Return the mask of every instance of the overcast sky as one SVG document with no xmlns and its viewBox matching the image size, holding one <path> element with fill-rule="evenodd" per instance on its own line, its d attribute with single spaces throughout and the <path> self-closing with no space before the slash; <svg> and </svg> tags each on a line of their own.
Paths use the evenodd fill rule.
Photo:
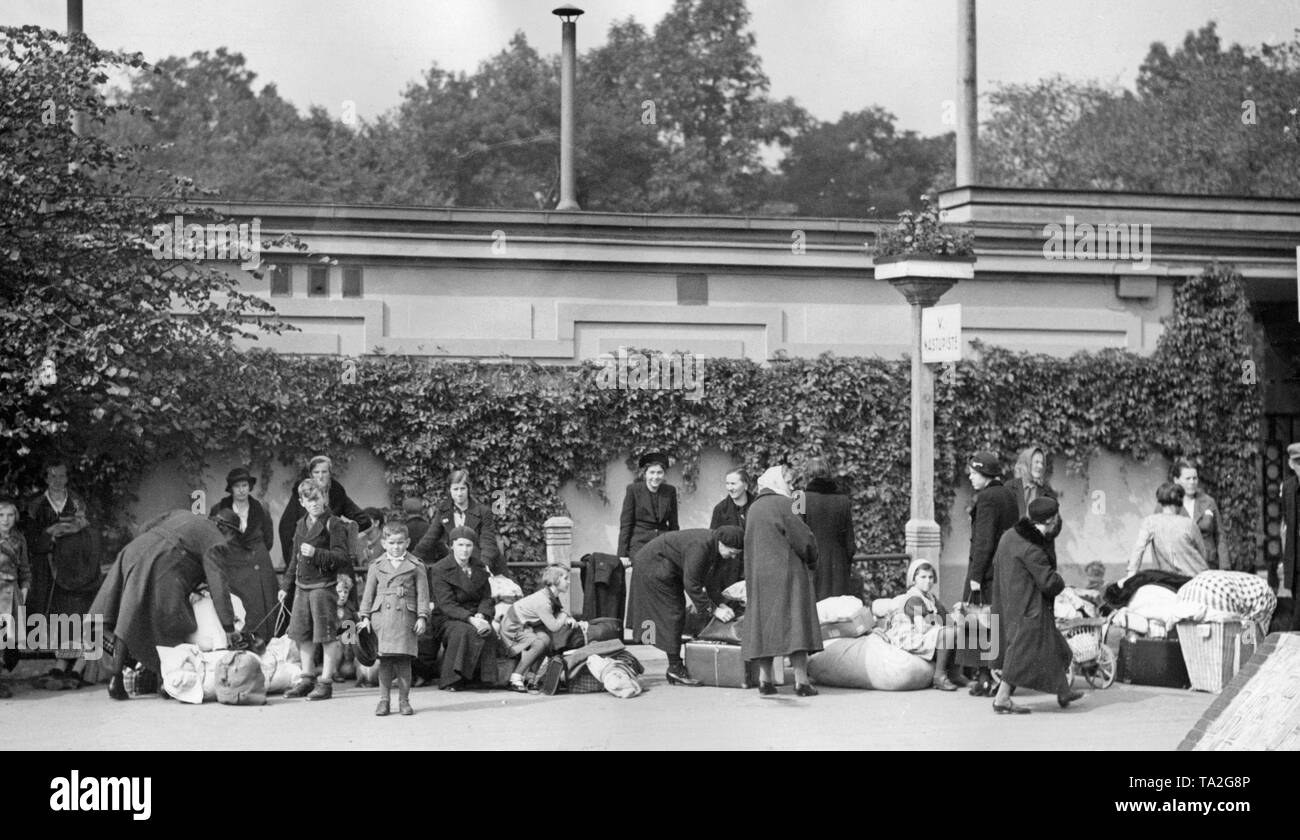
<svg viewBox="0 0 1300 840">
<path fill-rule="evenodd" d="M 403 88 L 434 62 L 447 69 L 472 71 L 481 61 L 504 48 L 513 32 L 520 29 L 543 55 L 559 51 L 559 21 L 549 13 L 558 0 L 383 0 L 229 0 L 203 3 L 178 0 L 85 0 L 85 30 L 100 46 L 142 52 L 149 60 L 224 46 L 245 55 L 260 84 L 271 83 L 301 110 L 318 103 L 337 116 L 349 99 L 362 117 L 371 118 L 397 105 Z M 879 104 L 897 115 L 901 126 L 929 134 L 943 132 L 943 102 L 955 97 L 957 0 L 749 0 L 757 46 L 776 98 L 793 97 L 820 119 L 835 120 L 841 113 Z M 1131 85 L 1151 42 L 1162 41 L 1173 48 L 1187 32 L 1216 19 L 1222 40 L 1250 45 L 1288 39 L 1300 25 L 1300 3 L 1295 0 L 1095 0 L 1075 4 L 1024 0 L 982 0 L 978 16 L 978 78 L 982 93 L 994 81 L 1030 81 L 1055 73 Z M 585 0 L 577 34 L 580 51 L 603 42 L 610 22 L 632 16 L 649 28 L 664 15 L 672 0 Z M 0 25 L 36 24 L 63 30 L 66 22 L 65 4 L 59 0 L 6 0 L 0 7 Z"/>
</svg>

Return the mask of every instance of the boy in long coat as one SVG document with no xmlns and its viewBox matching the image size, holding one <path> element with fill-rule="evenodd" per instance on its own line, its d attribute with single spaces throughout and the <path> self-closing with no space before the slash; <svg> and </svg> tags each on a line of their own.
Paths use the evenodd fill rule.
<svg viewBox="0 0 1300 840">
<path fill-rule="evenodd" d="M 424 632 L 428 621 L 430 599 L 427 567 L 406 550 L 410 543 L 407 526 L 399 521 L 383 525 L 383 544 L 385 553 L 369 566 L 359 614 L 363 616 L 363 623 L 372 627 L 378 641 L 380 700 L 375 713 L 380 716 L 388 715 L 390 708 L 391 687 L 395 677 L 399 687 L 399 712 L 404 715 L 414 714 L 409 699 L 412 677 L 411 659 L 418 653 L 418 636 Z"/>
<path fill-rule="evenodd" d="M 1010 701 L 1012 688 L 1022 687 L 1056 694 L 1062 709 L 1084 695 L 1071 690 L 1066 672 L 1072 656 L 1068 643 L 1055 624 L 1054 599 L 1065 587 L 1064 581 L 1052 567 L 1048 553 L 1048 536 L 1059 522 L 1059 506 L 1055 499 L 1040 496 L 1028 504 L 1026 516 L 1001 538 L 994 560 L 993 614 L 998 620 L 998 648 L 991 667 L 1002 669 L 1002 680 L 992 705 L 998 714 L 1022 714 L 1031 711 Z"/>
</svg>

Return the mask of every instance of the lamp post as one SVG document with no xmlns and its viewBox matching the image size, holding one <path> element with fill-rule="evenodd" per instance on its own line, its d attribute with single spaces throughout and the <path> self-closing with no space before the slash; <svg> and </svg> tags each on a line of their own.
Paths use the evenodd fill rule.
<svg viewBox="0 0 1300 840">
<path fill-rule="evenodd" d="M 974 279 L 974 258 L 943 258 L 910 256 L 899 259 L 882 259 L 875 263 L 875 278 L 887 280 L 904 295 L 911 308 L 912 338 L 911 369 L 911 494 L 910 517 L 905 527 L 905 549 L 914 559 L 928 560 L 938 571 L 941 548 L 941 535 L 934 508 L 934 373 L 922 360 L 922 310 L 933 305 L 958 281 Z"/>
<path fill-rule="evenodd" d="M 576 19 L 585 12 L 570 3 L 553 9 L 553 14 L 561 18 L 562 22 L 560 145 L 560 194 L 556 210 L 581 210 L 576 200 L 576 178 L 574 168 L 574 128 L 576 53 Z"/>
</svg>

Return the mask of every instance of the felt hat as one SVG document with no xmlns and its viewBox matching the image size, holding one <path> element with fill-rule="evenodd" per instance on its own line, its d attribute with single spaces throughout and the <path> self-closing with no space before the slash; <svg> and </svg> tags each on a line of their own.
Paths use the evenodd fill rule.
<svg viewBox="0 0 1300 840">
<path fill-rule="evenodd" d="M 1059 511 L 1059 503 L 1050 497 L 1040 496 L 1029 503 L 1027 509 L 1028 519 L 1037 524 L 1044 524 L 1051 520 Z"/>
<path fill-rule="evenodd" d="M 220 526 L 224 526 L 236 532 L 240 532 L 241 528 L 241 521 L 239 516 L 232 509 L 223 507 L 211 515 L 211 520 Z"/>
<path fill-rule="evenodd" d="M 216 698 L 218 702 L 229 705 L 264 705 L 266 701 L 266 682 L 259 658 L 248 651 L 238 651 L 225 654 L 216 665 Z"/>
<path fill-rule="evenodd" d="M 452 544 L 461 539 L 468 539 L 477 547 L 478 541 L 478 535 L 473 529 L 466 526 L 460 526 L 450 530 L 448 537 L 448 545 Z"/>
<path fill-rule="evenodd" d="M 356 632 L 355 659 L 361 665 L 367 667 L 373 666 L 378 658 L 378 637 L 370 625 Z"/>
<path fill-rule="evenodd" d="M 713 534 L 719 544 L 734 549 L 743 549 L 744 541 L 744 531 L 741 527 L 732 525 L 727 525 L 714 529 Z"/>
<path fill-rule="evenodd" d="M 252 476 L 250 470 L 244 466 L 240 466 L 231 470 L 226 477 L 226 481 L 225 492 L 230 493 L 234 484 L 243 481 L 248 483 L 250 491 L 256 484 L 256 478 Z"/>
<path fill-rule="evenodd" d="M 1001 460 L 997 453 L 990 451 L 979 451 L 969 461 L 971 468 L 983 475 L 992 478 L 999 478 L 1002 474 Z"/>
<path fill-rule="evenodd" d="M 638 463 L 639 468 L 643 469 L 653 464 L 660 464 L 666 472 L 671 465 L 669 456 L 661 452 L 651 452 L 642 455 Z"/>
</svg>

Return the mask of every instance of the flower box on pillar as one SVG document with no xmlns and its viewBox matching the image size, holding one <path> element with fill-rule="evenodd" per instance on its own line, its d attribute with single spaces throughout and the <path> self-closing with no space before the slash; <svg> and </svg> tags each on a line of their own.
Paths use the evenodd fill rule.
<svg viewBox="0 0 1300 840">
<path fill-rule="evenodd" d="M 922 362 L 922 310 L 934 305 L 958 280 L 973 280 L 975 258 L 971 233 L 953 230 L 939 223 L 937 211 L 928 200 L 924 200 L 924 209 L 918 214 L 902 213 L 895 227 L 882 232 L 876 243 L 874 267 L 876 280 L 886 280 L 903 294 L 911 308 L 912 334 L 911 375 L 911 507 L 905 533 L 906 552 L 916 559 L 926 559 L 938 573 L 941 547 L 940 530 L 934 511 L 934 376 L 930 368 Z"/>
</svg>

